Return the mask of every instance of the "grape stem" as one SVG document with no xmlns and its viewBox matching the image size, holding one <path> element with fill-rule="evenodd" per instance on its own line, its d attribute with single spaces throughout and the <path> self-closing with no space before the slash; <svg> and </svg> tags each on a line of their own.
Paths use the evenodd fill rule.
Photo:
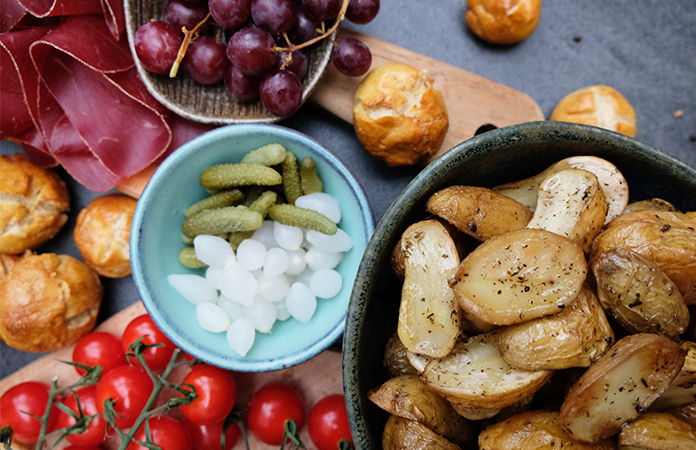
<svg viewBox="0 0 696 450">
<path fill-rule="evenodd" d="M 184 34 L 184 38 L 178 52 L 177 57 L 170 70 L 169 77 L 173 79 L 177 75 L 181 62 L 185 56 L 189 46 L 199 37 L 198 31 L 208 20 L 212 16 L 209 12 L 206 17 L 191 30 L 187 30 L 186 26 L 182 27 L 182 31 Z"/>
<path fill-rule="evenodd" d="M 343 2 L 337 18 L 332 27 L 325 31 L 320 35 L 301 44 L 297 45 L 293 44 L 288 38 L 286 34 L 283 35 L 287 43 L 287 48 L 281 47 L 274 47 L 274 51 L 278 53 L 284 51 L 288 51 L 288 62 L 292 52 L 309 46 L 325 38 L 334 32 L 345 18 L 345 16 L 350 0 L 343 0 Z M 323 21 L 321 28 L 323 31 L 325 27 Z"/>
</svg>

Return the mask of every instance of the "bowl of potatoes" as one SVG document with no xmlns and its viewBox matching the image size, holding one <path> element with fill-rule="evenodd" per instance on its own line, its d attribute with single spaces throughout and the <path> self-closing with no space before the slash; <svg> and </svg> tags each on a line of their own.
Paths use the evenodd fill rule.
<svg viewBox="0 0 696 450">
<path fill-rule="evenodd" d="M 532 449 L 547 442 L 550 448 L 628 448 L 657 449 L 667 441 L 675 449 L 682 442 L 696 443 L 696 337 L 690 321 L 690 307 L 696 300 L 696 169 L 632 138 L 596 127 L 550 121 L 526 123 L 490 131 L 459 144 L 425 168 L 405 189 L 382 218 L 368 244 L 353 289 L 344 336 L 344 385 L 348 415 L 357 449 L 433 448 Z"/>
</svg>

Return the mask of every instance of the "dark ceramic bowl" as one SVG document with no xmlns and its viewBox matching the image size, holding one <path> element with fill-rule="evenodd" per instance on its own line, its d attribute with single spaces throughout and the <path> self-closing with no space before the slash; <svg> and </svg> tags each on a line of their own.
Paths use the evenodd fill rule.
<svg viewBox="0 0 696 450">
<path fill-rule="evenodd" d="M 366 395 L 370 389 L 381 385 L 388 377 L 382 364 L 384 348 L 389 337 L 397 328 L 401 282 L 393 275 L 389 260 L 391 252 L 401 235 L 409 225 L 426 217 L 425 204 L 430 195 L 447 186 L 460 184 L 488 187 L 529 177 L 538 173 L 560 159 L 576 155 L 593 155 L 604 158 L 616 165 L 628 182 L 631 202 L 656 197 L 672 202 L 681 211 L 696 211 L 696 170 L 654 148 L 623 135 L 595 127 L 550 121 L 524 123 L 484 133 L 460 144 L 429 165 L 412 181 L 395 201 L 378 224 L 362 259 L 352 293 L 343 343 L 343 380 L 350 426 L 357 449 L 381 449 L 382 432 L 388 414 L 370 403 Z"/>
</svg>

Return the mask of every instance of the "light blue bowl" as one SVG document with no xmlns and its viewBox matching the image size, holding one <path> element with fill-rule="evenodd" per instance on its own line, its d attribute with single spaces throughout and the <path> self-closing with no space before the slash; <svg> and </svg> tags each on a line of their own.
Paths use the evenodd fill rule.
<svg viewBox="0 0 696 450">
<path fill-rule="evenodd" d="M 216 129 L 193 140 L 179 148 L 162 163 L 150 180 L 139 199 L 132 223 L 130 248 L 133 277 L 147 311 L 165 334 L 184 351 L 208 363 L 235 371 L 257 372 L 281 369 L 295 365 L 313 357 L 334 343 L 343 333 L 352 286 L 365 248 L 374 230 L 373 217 L 364 191 L 350 171 L 332 152 L 316 141 L 298 132 L 277 125 L 241 124 Z M 202 171 L 211 165 L 238 162 L 247 152 L 270 143 L 280 143 L 300 160 L 308 155 L 312 157 L 324 185 L 324 191 L 336 198 L 341 206 L 342 220 L 338 225 L 352 237 L 354 244 L 336 269 L 344 276 L 341 292 L 333 299 L 318 299 L 317 310 L 309 323 L 304 324 L 291 317 L 284 322 L 276 321 L 270 334 L 257 333 L 253 347 L 245 357 L 240 357 L 227 344 L 225 333 L 213 333 L 203 330 L 197 323 L 194 305 L 188 302 L 169 285 L 166 277 L 171 274 L 205 274 L 204 269 L 190 270 L 179 264 L 178 255 L 183 248 L 181 226 L 185 208 L 209 195 L 198 181 Z"/>
</svg>

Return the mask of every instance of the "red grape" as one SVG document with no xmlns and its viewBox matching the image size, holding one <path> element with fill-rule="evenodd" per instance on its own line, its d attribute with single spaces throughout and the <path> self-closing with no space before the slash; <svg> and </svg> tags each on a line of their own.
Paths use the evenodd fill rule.
<svg viewBox="0 0 696 450">
<path fill-rule="evenodd" d="M 226 46 L 211 36 L 202 36 L 193 43 L 189 48 L 183 61 L 185 67 L 193 79 L 199 83 L 204 84 L 214 84 L 220 82 L 223 78 L 226 70 L 230 63 L 226 55 Z"/>
<path fill-rule="evenodd" d="M 338 14 L 340 11 L 342 4 L 342 0 L 303 0 L 303 4 L 308 14 L 315 19 L 320 21 L 324 21 L 337 18 Z"/>
<path fill-rule="evenodd" d="M 300 49 L 292 52 L 292 56 L 290 62 L 286 62 L 286 59 L 288 52 L 284 51 L 279 53 L 278 62 L 278 69 L 285 63 L 285 70 L 289 70 L 295 73 L 302 82 L 306 76 L 308 68 L 308 60 L 306 54 Z"/>
<path fill-rule="evenodd" d="M 372 59 L 370 49 L 362 42 L 355 38 L 344 38 L 338 42 L 332 53 L 332 60 L 338 71 L 348 76 L 360 76 L 366 73 L 370 68 Z"/>
<path fill-rule="evenodd" d="M 351 0 L 346 11 L 346 18 L 352 22 L 358 24 L 366 24 L 373 20 L 376 16 L 380 7 L 380 0 Z"/>
<path fill-rule="evenodd" d="M 309 16 L 303 7 L 297 6 L 295 10 L 295 22 L 292 28 L 288 33 L 288 36 L 293 44 L 301 44 L 318 36 L 317 30 L 319 25 L 314 19 Z"/>
<path fill-rule="evenodd" d="M 227 50 L 227 55 L 233 65 L 237 67 L 242 73 L 252 76 L 260 76 L 267 72 L 276 65 L 277 56 L 273 49 L 275 45 L 275 41 L 269 32 L 260 28 L 254 27 L 246 27 L 236 32 L 232 37 L 228 43 Z"/>
<path fill-rule="evenodd" d="M 172 0 L 167 6 L 165 13 L 165 21 L 181 32 L 181 28 L 185 26 L 187 30 L 191 30 L 207 16 L 208 12 L 207 4 L 198 4 L 188 3 L 183 0 Z M 204 32 L 203 28 L 210 28 L 206 23 L 199 31 Z"/>
<path fill-rule="evenodd" d="M 246 75 L 241 72 L 234 66 L 230 66 L 227 70 L 224 78 L 226 87 L 228 91 L 237 101 L 244 102 L 252 101 L 258 99 L 259 95 L 259 89 L 261 81 L 261 77 L 255 77 Z"/>
<path fill-rule="evenodd" d="M 251 9 L 251 0 L 208 0 L 209 9 L 212 17 L 219 26 L 228 29 L 236 30 L 246 24 L 250 17 Z"/>
<path fill-rule="evenodd" d="M 138 58 L 147 69 L 158 74 L 168 74 L 175 60 L 182 42 L 182 38 L 177 30 L 171 25 L 161 21 L 152 21 L 144 24 L 136 31 L 134 39 L 134 45 Z"/>
<path fill-rule="evenodd" d="M 268 31 L 275 36 L 289 31 L 292 27 L 295 21 L 295 17 L 294 6 L 291 0 L 252 0 L 251 9 L 251 13 L 254 24 Z"/>
<path fill-rule="evenodd" d="M 302 99 L 302 86 L 298 77 L 293 72 L 286 70 L 278 70 L 267 75 L 261 83 L 259 90 L 259 94 L 261 101 L 268 111 L 278 116 L 285 117 L 291 115 L 300 107 Z"/>
</svg>

